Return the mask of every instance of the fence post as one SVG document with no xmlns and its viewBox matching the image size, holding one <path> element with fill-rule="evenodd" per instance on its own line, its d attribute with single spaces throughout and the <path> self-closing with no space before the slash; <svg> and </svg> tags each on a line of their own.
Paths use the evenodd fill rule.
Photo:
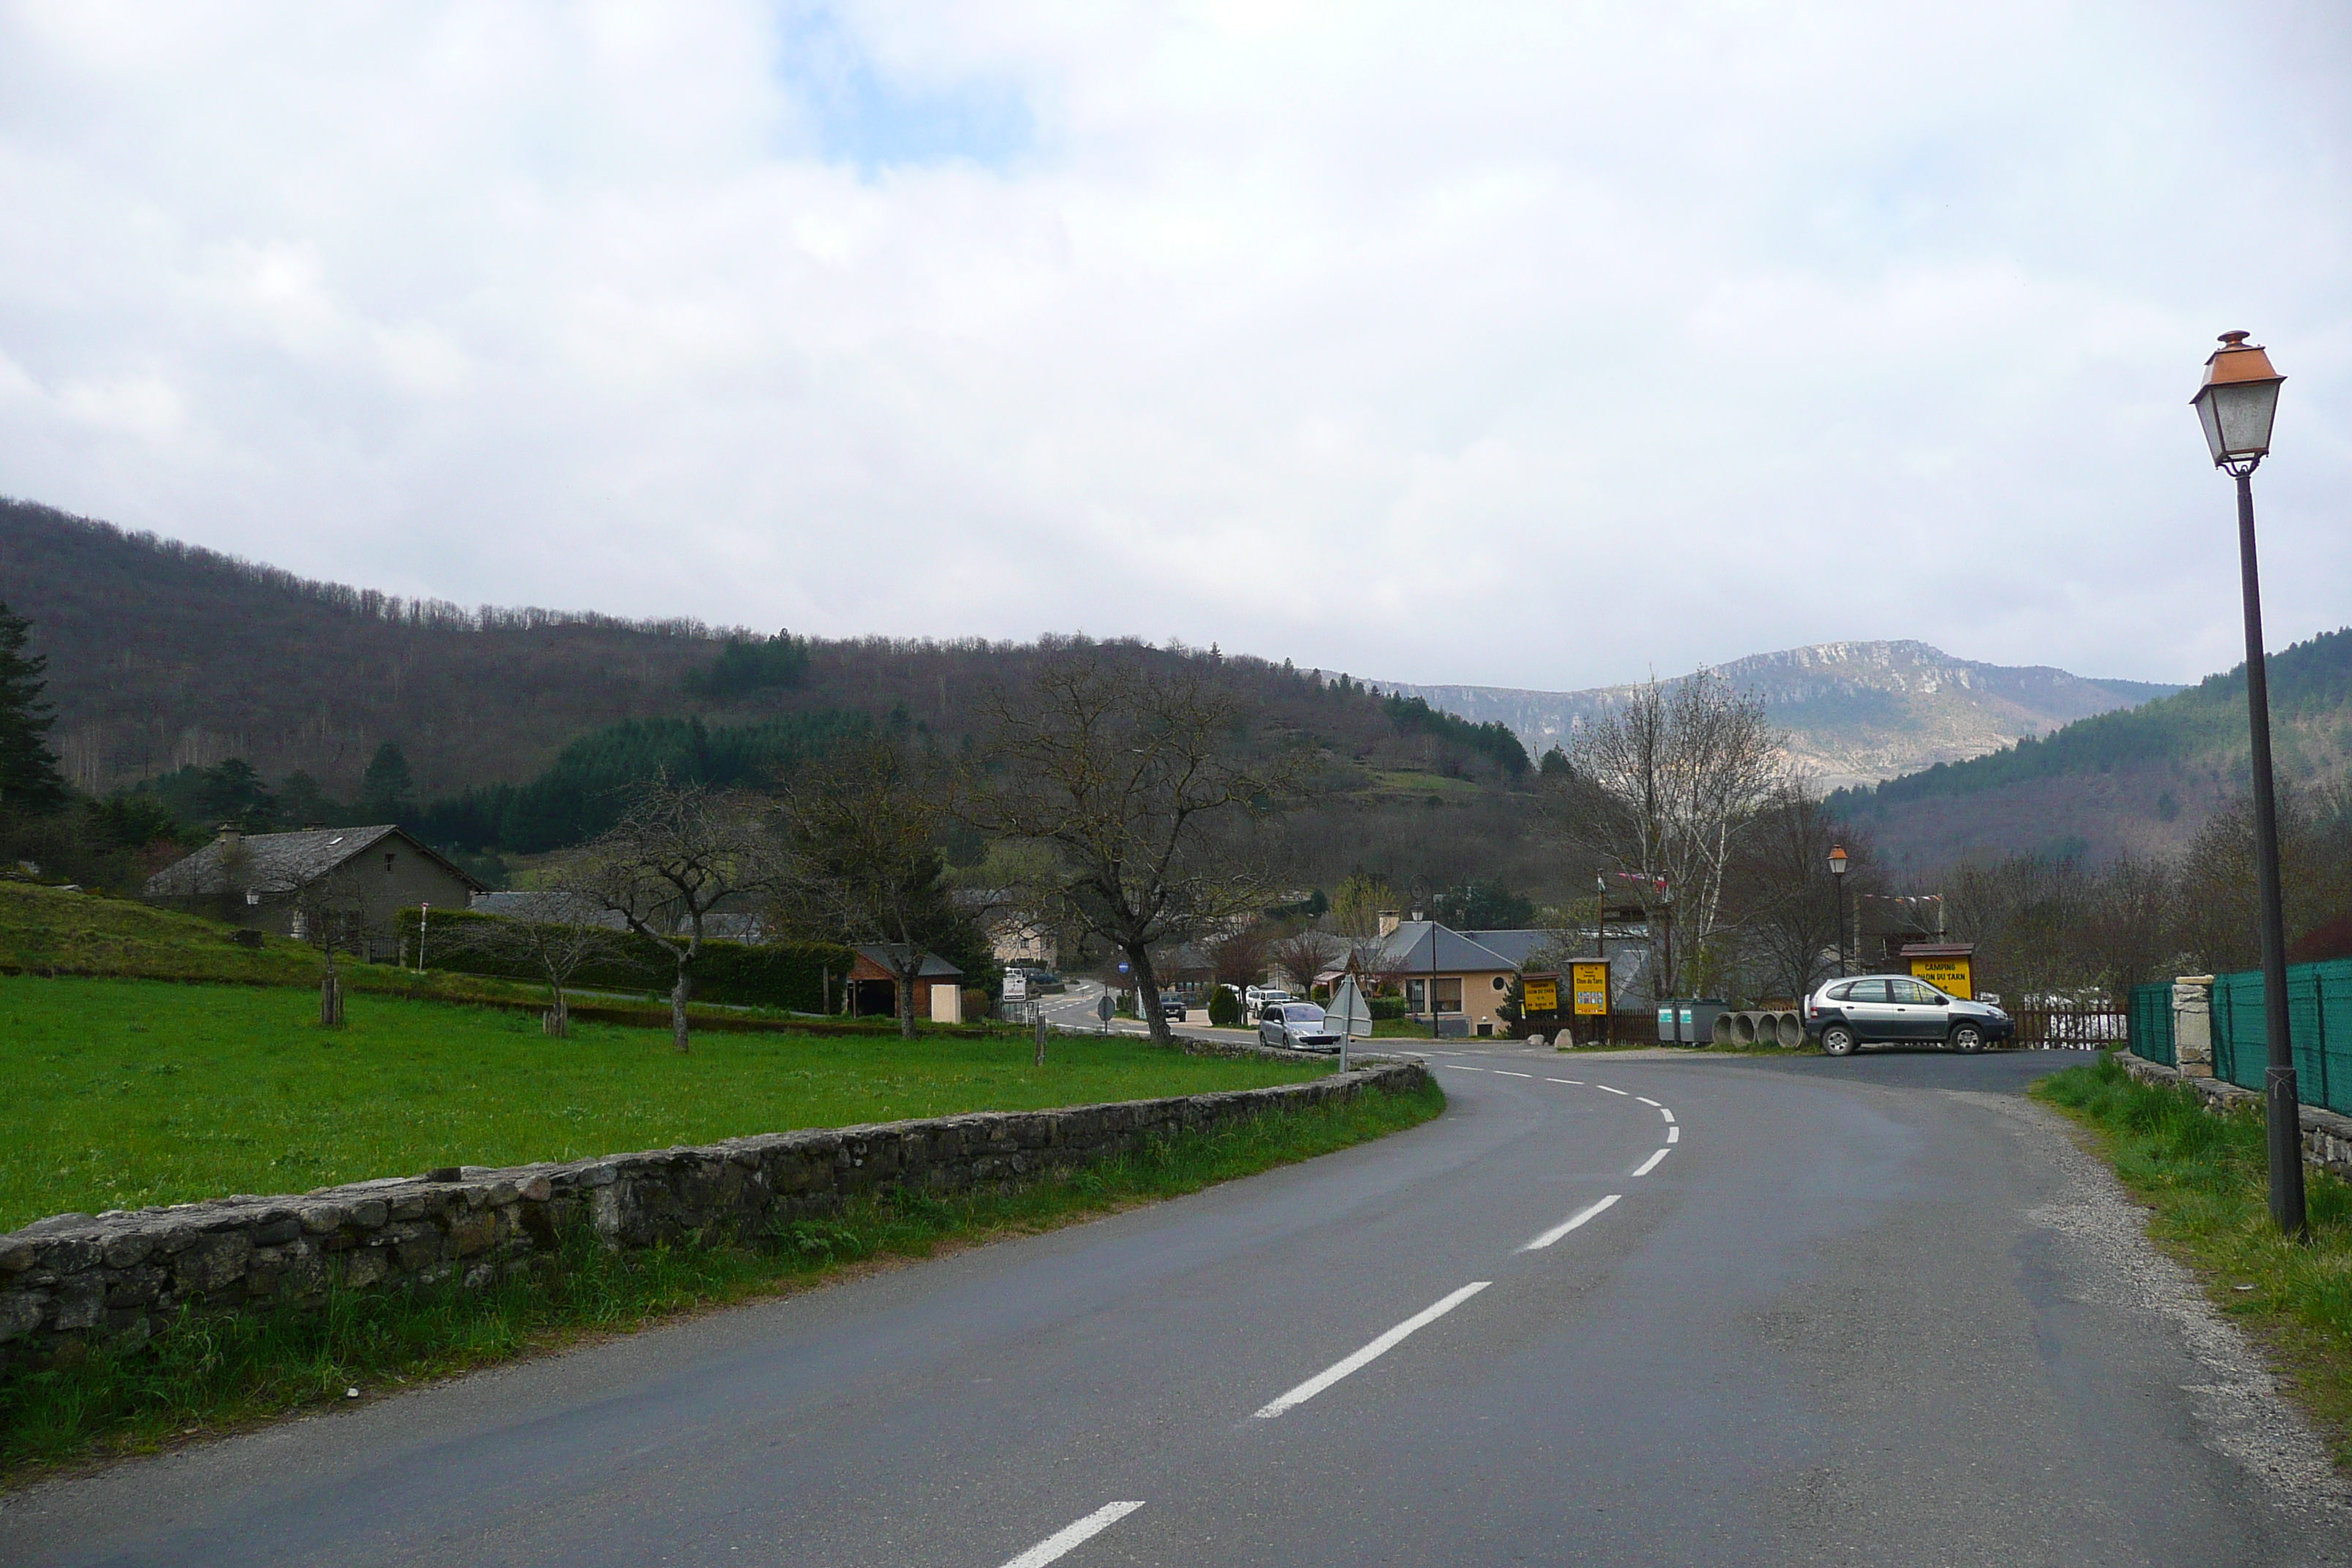
<svg viewBox="0 0 2352 1568">
<path fill-rule="evenodd" d="M 2336 1109 L 2331 1091 L 2327 1053 L 2325 979 L 2324 973 L 2316 969 L 2308 972 L 2312 984 L 2314 1009 L 2315 1054 L 2320 1083 L 2319 1105 L 2330 1110 Z"/>
</svg>

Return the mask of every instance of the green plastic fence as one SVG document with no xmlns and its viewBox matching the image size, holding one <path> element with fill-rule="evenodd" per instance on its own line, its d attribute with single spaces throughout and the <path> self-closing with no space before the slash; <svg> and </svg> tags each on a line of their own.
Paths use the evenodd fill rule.
<svg viewBox="0 0 2352 1568">
<path fill-rule="evenodd" d="M 2169 1067 L 2178 1067 L 2173 1025 L 2171 985 L 2168 983 L 2133 986 L 2128 998 L 2127 1021 L 2129 1049 L 2140 1058 Z"/>
<path fill-rule="evenodd" d="M 2288 967 L 2287 975 L 2290 1034 L 2302 1102 L 2352 1114 L 2352 960 L 2342 959 Z M 2215 1074 L 2245 1088 L 2261 1091 L 2266 1065 L 2263 976 L 2259 970 L 2217 976 L 2213 989 L 2213 1040 Z"/>
</svg>

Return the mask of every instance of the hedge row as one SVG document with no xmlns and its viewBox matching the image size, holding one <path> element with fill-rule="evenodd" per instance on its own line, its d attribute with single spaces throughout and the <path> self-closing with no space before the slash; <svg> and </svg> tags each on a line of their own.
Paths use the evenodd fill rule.
<svg viewBox="0 0 2352 1568">
<path fill-rule="evenodd" d="M 834 1005 L 839 1006 L 843 982 L 855 957 L 850 948 L 826 943 L 755 944 L 707 938 L 696 961 L 694 994 L 698 1000 L 764 1005 L 812 1013 L 824 1011 L 827 974 Z M 610 932 L 615 958 L 586 964 L 573 974 L 570 984 L 582 989 L 666 992 L 675 975 L 675 961 L 659 943 L 632 932 Z M 456 939 L 460 929 L 510 918 L 435 909 L 425 931 L 425 959 L 430 968 L 543 984 L 542 973 L 464 947 Z M 418 910 L 401 910 L 399 930 L 411 933 L 417 930 Z"/>
</svg>

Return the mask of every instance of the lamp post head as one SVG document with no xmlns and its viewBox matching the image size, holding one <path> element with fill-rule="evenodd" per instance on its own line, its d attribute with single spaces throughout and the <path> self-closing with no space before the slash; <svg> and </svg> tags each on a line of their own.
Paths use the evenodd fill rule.
<svg viewBox="0 0 2352 1568">
<path fill-rule="evenodd" d="M 2274 371 L 2263 346 L 2249 343 L 2244 331 L 2223 333 L 2220 340 L 2223 346 L 2208 357 L 2203 383 L 2191 403 L 2197 410 L 2216 466 L 2250 471 L 2268 452 L 2280 385 L 2285 378 Z"/>
<path fill-rule="evenodd" d="M 1849 857 L 1840 843 L 1833 846 L 1828 858 L 1830 871 L 1834 876 L 1843 876 L 1847 870 Z"/>
</svg>

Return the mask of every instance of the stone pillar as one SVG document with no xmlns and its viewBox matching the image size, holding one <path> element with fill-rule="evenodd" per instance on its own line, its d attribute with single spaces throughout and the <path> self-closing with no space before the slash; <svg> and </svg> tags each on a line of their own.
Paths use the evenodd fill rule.
<svg viewBox="0 0 2352 1568">
<path fill-rule="evenodd" d="M 2210 1024 L 2212 975 L 2178 977 L 2170 989 L 2176 1065 L 2184 1077 L 2212 1079 L 2215 1073 Z"/>
</svg>

